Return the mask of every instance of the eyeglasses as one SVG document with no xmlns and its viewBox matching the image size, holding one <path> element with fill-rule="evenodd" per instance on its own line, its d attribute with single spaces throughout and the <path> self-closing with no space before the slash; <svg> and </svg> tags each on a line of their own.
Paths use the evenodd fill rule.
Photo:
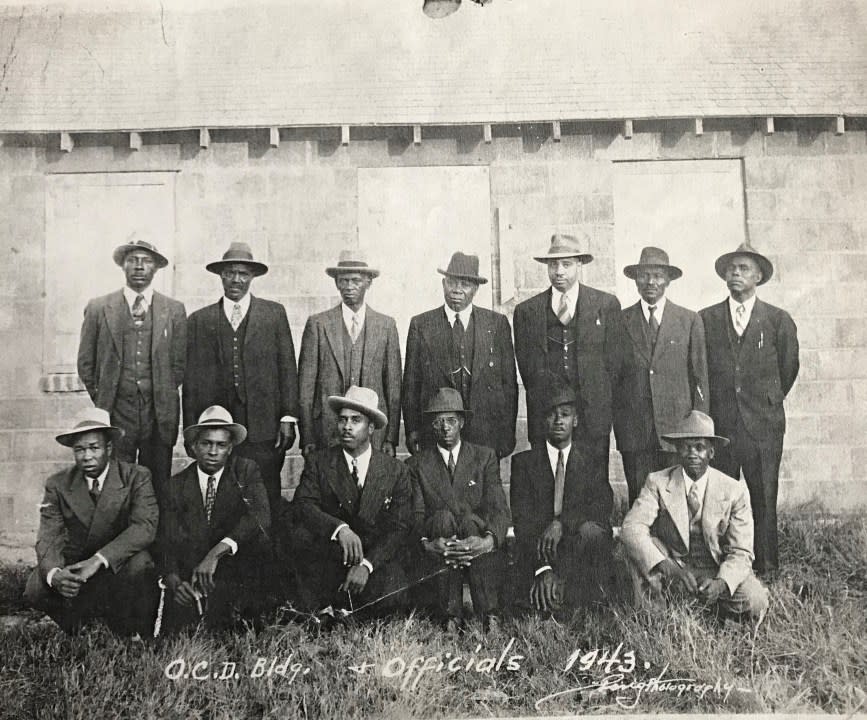
<svg viewBox="0 0 867 720">
<path fill-rule="evenodd" d="M 453 428 L 459 425 L 460 419 L 456 417 L 447 417 L 443 418 L 439 418 L 431 422 L 432 427 L 436 429 L 447 428 Z"/>
</svg>

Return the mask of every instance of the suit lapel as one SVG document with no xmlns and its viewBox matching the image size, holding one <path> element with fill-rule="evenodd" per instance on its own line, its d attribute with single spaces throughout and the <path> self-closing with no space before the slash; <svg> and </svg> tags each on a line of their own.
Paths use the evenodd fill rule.
<svg viewBox="0 0 867 720">
<path fill-rule="evenodd" d="M 356 503 L 358 496 L 358 491 L 353 482 L 341 448 L 337 446 L 331 453 L 330 461 L 331 465 L 330 470 L 327 476 L 328 481 L 340 503 L 354 514 L 357 512 Z"/>
<path fill-rule="evenodd" d="M 111 461 L 98 501 L 93 513 L 88 533 L 88 538 L 101 538 L 107 535 L 121 507 L 129 489 L 123 482 L 119 471 L 119 467 L 116 461 Z M 86 479 L 82 476 L 82 484 L 85 494 L 87 494 Z"/>
<path fill-rule="evenodd" d="M 686 500 L 685 482 L 682 469 L 678 466 L 670 471 L 668 482 L 663 490 L 662 497 L 665 506 L 677 529 L 684 548 L 689 549 L 689 512 Z"/>
<path fill-rule="evenodd" d="M 453 370 L 450 350 L 452 346 L 451 329 L 444 309 L 440 308 L 434 315 L 426 333 L 428 335 L 427 342 L 444 374 L 449 380 L 450 384 L 454 387 L 454 378 L 451 372 Z"/>
<path fill-rule="evenodd" d="M 473 361 L 471 371 L 473 383 L 472 387 L 476 388 L 475 380 L 479 378 L 483 370 L 484 364 L 488 359 L 492 352 L 493 344 L 493 329 L 490 316 L 485 312 L 481 312 L 479 308 L 474 308 L 472 315 L 474 328 L 474 336 L 473 340 L 474 344 Z"/>
<path fill-rule="evenodd" d="M 599 321 L 599 305 L 587 287 L 582 285 L 579 289 L 576 309 L 578 316 L 577 324 L 578 330 L 578 337 L 577 346 L 579 349 L 584 345 L 585 341 L 593 332 L 593 325 Z"/>
<path fill-rule="evenodd" d="M 720 539 L 717 524 L 723 517 L 724 508 L 727 501 L 724 484 L 715 478 L 717 472 L 714 468 L 709 468 L 704 498 L 702 502 L 702 514 L 701 523 L 703 536 L 709 550 L 718 564 L 721 558 L 721 552 L 719 543 Z"/>
<path fill-rule="evenodd" d="M 345 353 L 343 339 L 343 323 L 341 307 L 339 305 L 326 313 L 325 324 L 325 334 L 341 376 L 342 383 L 345 385 L 347 374 L 347 369 L 345 366 Z"/>
<path fill-rule="evenodd" d="M 669 301 L 667 301 L 664 309 L 657 336 L 652 352 L 652 358 L 656 358 L 657 354 L 662 351 L 669 343 L 675 332 L 675 326 L 677 323 L 677 308 Z"/>
<path fill-rule="evenodd" d="M 129 310 L 122 289 L 113 294 L 109 301 L 105 304 L 104 311 L 107 325 L 110 331 L 117 353 L 122 356 L 124 323 Z"/>
<path fill-rule="evenodd" d="M 154 363 L 160 348 L 160 339 L 167 336 L 167 329 L 169 313 L 168 304 L 163 296 L 155 291 L 153 294 L 152 311 L 152 333 L 151 356 Z"/>
<path fill-rule="evenodd" d="M 89 493 L 87 481 L 83 473 L 76 467 L 69 473 L 66 486 L 63 494 L 70 507 L 85 527 L 90 528 L 92 524 L 95 508 Z"/>
<path fill-rule="evenodd" d="M 184 506 L 189 514 L 187 518 L 192 528 L 207 535 L 209 530 L 204 501 L 198 479 L 197 465 L 194 461 L 183 473 L 181 479 L 181 494 L 184 500 Z"/>
<path fill-rule="evenodd" d="M 651 361 L 649 337 L 640 304 L 641 303 L 637 303 L 626 310 L 625 316 L 627 332 L 628 332 L 635 346 L 648 364 Z"/>
<path fill-rule="evenodd" d="M 384 454 L 373 450 L 371 457 L 365 482 L 360 499 L 357 513 L 360 519 L 368 523 L 373 523 L 385 498 L 392 487 L 392 478 L 384 472 Z"/>
<path fill-rule="evenodd" d="M 538 470 L 533 480 L 537 498 L 538 506 L 545 517 L 553 516 L 554 507 L 555 479 L 554 474 L 551 469 L 546 444 L 536 450 L 537 458 L 534 465 Z M 574 449 L 574 445 L 566 465 L 566 480 L 564 492 L 564 512 L 567 502 L 571 496 L 569 479 L 573 464 L 576 462 Z"/>
<path fill-rule="evenodd" d="M 364 383 L 368 383 L 372 378 L 376 377 L 378 369 L 372 365 L 377 354 L 376 349 L 384 346 L 386 341 L 385 324 L 382 317 L 368 306 L 366 311 L 364 333 L 364 345 L 362 359 L 362 367 L 361 378 Z"/>
</svg>

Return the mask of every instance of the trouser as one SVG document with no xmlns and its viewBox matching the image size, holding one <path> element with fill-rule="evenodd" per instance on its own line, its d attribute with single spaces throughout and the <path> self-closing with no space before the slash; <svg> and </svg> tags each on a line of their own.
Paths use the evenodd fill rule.
<svg viewBox="0 0 867 720">
<path fill-rule="evenodd" d="M 90 619 L 102 616 L 113 631 L 123 635 L 141 634 L 148 635 L 152 633 L 158 599 L 158 590 L 153 560 L 147 551 L 140 551 L 134 555 L 115 573 L 110 569 L 101 569 L 81 587 L 78 595 L 73 598 L 65 598 L 47 585 L 38 568 L 31 573 L 27 581 L 23 598 L 31 606 L 46 613 L 67 633 L 75 632 Z"/>
<path fill-rule="evenodd" d="M 635 501 L 649 474 L 680 463 L 679 456 L 674 452 L 670 452 L 660 449 L 646 449 L 634 451 L 621 451 L 622 460 L 628 489 L 628 500 L 630 508 Z"/>
<path fill-rule="evenodd" d="M 778 549 L 777 513 L 778 480 L 783 444 L 783 435 L 764 441 L 758 441 L 749 434 L 739 417 L 735 432 L 731 433 L 730 444 L 725 447 L 717 447 L 712 466 L 738 480 L 742 471 L 748 488 L 754 521 L 754 568 L 759 574 L 776 570 L 779 564 Z"/>
<path fill-rule="evenodd" d="M 232 449 L 239 456 L 253 460 L 258 465 L 267 494 L 273 526 L 275 525 L 281 513 L 282 486 L 281 475 L 282 468 L 285 461 L 285 453 L 278 453 L 274 447 L 275 441 L 253 442 L 246 441 Z"/>
</svg>

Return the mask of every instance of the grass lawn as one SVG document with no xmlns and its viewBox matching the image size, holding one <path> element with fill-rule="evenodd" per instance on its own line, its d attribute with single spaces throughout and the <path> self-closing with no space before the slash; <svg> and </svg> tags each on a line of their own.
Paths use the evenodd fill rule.
<svg viewBox="0 0 867 720">
<path fill-rule="evenodd" d="M 771 586 L 771 611 L 757 631 L 747 624 L 720 623 L 696 605 L 671 605 L 667 611 L 630 609 L 624 602 L 600 613 L 579 613 L 568 621 L 535 618 L 507 620 L 485 636 L 476 624 L 461 638 L 445 637 L 431 621 L 415 615 L 386 622 L 347 623 L 322 634 L 302 624 L 274 624 L 258 632 L 214 635 L 204 631 L 143 645 L 114 637 L 99 623 L 72 639 L 35 614 L 0 628 L 0 717 L 137 718 L 141 717 L 252 718 L 470 717 L 578 713 L 662 712 L 855 712 L 867 706 L 867 522 L 862 517 L 829 518 L 810 507 L 781 516 L 782 573 Z M 19 596 L 26 574 L 21 566 L 4 566 L 0 572 L 0 613 L 21 613 Z M 575 691 L 603 683 L 602 689 Z"/>
</svg>

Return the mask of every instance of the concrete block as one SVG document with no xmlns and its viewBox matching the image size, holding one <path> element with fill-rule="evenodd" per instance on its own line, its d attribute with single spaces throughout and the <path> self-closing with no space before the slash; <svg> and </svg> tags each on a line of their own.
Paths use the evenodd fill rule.
<svg viewBox="0 0 867 720">
<path fill-rule="evenodd" d="M 818 417 L 818 433 L 814 438 L 815 443 L 834 445 L 846 444 L 850 446 L 854 443 L 861 442 L 867 433 L 867 418 L 862 414 L 852 415 L 834 415 Z"/>
<path fill-rule="evenodd" d="M 678 127 L 674 127 L 661 133 L 659 148 L 659 156 L 664 159 L 677 159 L 712 158 L 717 156 L 716 139 L 714 133 L 706 133 L 700 136 L 695 136 L 694 125 L 688 127 L 678 124 Z"/>
<path fill-rule="evenodd" d="M 585 196 L 584 200 L 585 204 L 585 210 L 584 214 L 587 223 L 605 224 L 614 222 L 614 206 L 613 195 L 609 194 L 593 194 Z"/>
<path fill-rule="evenodd" d="M 820 416 L 814 415 L 796 415 L 790 412 L 787 417 L 786 436 L 786 443 L 795 446 L 805 445 L 809 440 L 818 437 L 819 419 Z"/>
<path fill-rule="evenodd" d="M 843 318 L 835 320 L 833 324 L 834 329 L 833 342 L 827 344 L 842 347 L 867 347 L 867 318 Z"/>
<path fill-rule="evenodd" d="M 746 157 L 744 161 L 744 179 L 745 187 L 749 190 L 775 190 L 785 187 L 788 183 L 788 179 L 792 163 L 789 158 L 769 157 Z"/>
<path fill-rule="evenodd" d="M 515 166 L 503 165 L 493 166 L 490 171 L 491 193 L 493 199 L 503 195 L 518 195 L 548 192 L 548 166 L 544 164 L 524 164 Z"/>
<path fill-rule="evenodd" d="M 748 221 L 759 220 L 776 220 L 780 217 L 777 210 L 777 198 L 775 192 L 763 190 L 748 190 L 746 194 L 746 213 Z"/>
<path fill-rule="evenodd" d="M 50 404 L 48 400 L 40 398 L 16 398 L 10 399 L 0 399 L 0 428 L 12 430 L 36 429 L 44 426 L 46 406 Z"/>
<path fill-rule="evenodd" d="M 840 349 L 835 348 L 816 351 L 818 358 L 820 379 L 840 379 L 845 380 L 867 378 L 867 359 L 861 349 L 844 348 Z"/>
<path fill-rule="evenodd" d="M 786 409 L 793 414 L 844 414 L 850 412 L 853 408 L 849 382 L 842 381 L 797 381 L 786 401 Z"/>
<path fill-rule="evenodd" d="M 13 437 L 13 443 L 12 454 L 14 459 L 18 461 L 38 460 L 43 461 L 71 461 L 71 451 L 57 443 L 54 438 L 55 432 L 43 430 L 27 430 L 16 432 Z"/>
<path fill-rule="evenodd" d="M 661 133 L 655 133 L 639 132 L 634 134 L 631 139 L 627 139 L 620 134 L 614 136 L 601 134 L 593 134 L 593 158 L 599 160 L 635 160 L 656 159 L 660 157 Z"/>
<path fill-rule="evenodd" d="M 605 161 L 582 161 L 580 162 L 553 162 L 548 164 L 549 182 L 550 193 L 568 196 L 594 194 L 613 194 L 614 170 L 612 163 Z"/>
<path fill-rule="evenodd" d="M 849 253 L 838 255 L 832 258 L 834 270 L 834 278 L 836 281 L 857 283 L 863 286 L 867 281 L 867 254 L 862 254 Z"/>
<path fill-rule="evenodd" d="M 826 284 L 830 278 L 831 268 L 826 264 L 807 261 L 802 253 L 794 254 L 786 253 L 770 257 L 774 265 L 774 274 L 780 283 L 791 284 L 796 284 L 801 286 Z M 770 255 L 768 250 L 762 248 L 763 253 Z"/>
<path fill-rule="evenodd" d="M 800 346 L 802 350 L 828 348 L 838 344 L 838 334 L 837 327 L 834 322 L 824 318 L 798 317 L 796 321 Z"/>
<path fill-rule="evenodd" d="M 849 446 L 844 444 L 808 447 L 789 447 L 783 455 L 780 471 L 781 477 L 790 478 L 799 482 L 814 483 L 822 478 L 833 479 L 837 481 L 846 481 L 853 478 L 853 471 Z"/>
<path fill-rule="evenodd" d="M 554 220 L 559 225 L 577 225 L 585 222 L 585 198 L 581 196 L 567 196 L 559 195 L 554 197 Z"/>
</svg>

